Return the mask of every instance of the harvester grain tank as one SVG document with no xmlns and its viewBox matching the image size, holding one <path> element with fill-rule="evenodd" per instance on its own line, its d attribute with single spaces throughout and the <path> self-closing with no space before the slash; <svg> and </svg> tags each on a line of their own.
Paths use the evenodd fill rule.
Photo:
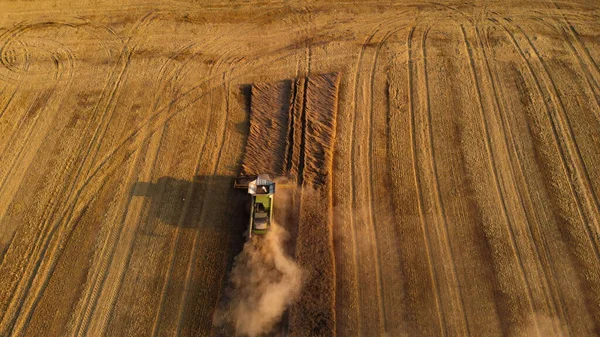
<svg viewBox="0 0 600 337">
<path fill-rule="evenodd" d="M 250 216 L 248 230 L 247 234 L 249 239 L 253 234 L 264 234 L 268 232 L 273 221 L 273 198 L 275 191 L 275 183 L 267 174 L 263 174 L 256 176 L 241 176 L 235 179 L 234 188 L 247 188 L 248 193 L 251 197 Z"/>
</svg>

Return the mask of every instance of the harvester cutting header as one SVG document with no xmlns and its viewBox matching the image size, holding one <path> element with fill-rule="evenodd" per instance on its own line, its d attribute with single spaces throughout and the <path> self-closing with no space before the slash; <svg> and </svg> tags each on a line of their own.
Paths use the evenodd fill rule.
<svg viewBox="0 0 600 337">
<path fill-rule="evenodd" d="M 234 188 L 246 189 L 251 196 L 250 219 L 248 229 L 248 239 L 254 234 L 265 234 L 270 228 L 273 218 L 273 196 L 275 192 L 275 182 L 266 174 L 262 174 L 257 176 L 241 176 L 235 179 Z"/>
</svg>

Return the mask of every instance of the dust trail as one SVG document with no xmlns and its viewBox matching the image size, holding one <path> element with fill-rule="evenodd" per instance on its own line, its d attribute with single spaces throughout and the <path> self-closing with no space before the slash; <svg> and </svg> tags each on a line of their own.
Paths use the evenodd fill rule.
<svg viewBox="0 0 600 337">
<path fill-rule="evenodd" d="M 253 337 L 270 332 L 275 324 L 279 322 L 285 310 L 298 299 L 303 281 L 303 273 L 299 266 L 284 252 L 283 243 L 288 237 L 287 232 L 281 227 L 274 223 L 268 233 L 264 236 L 256 235 L 244 245 L 243 251 L 236 257 L 230 277 L 229 301 L 216 313 L 214 322 L 217 327 L 228 323 L 234 326 L 237 335 Z"/>
</svg>

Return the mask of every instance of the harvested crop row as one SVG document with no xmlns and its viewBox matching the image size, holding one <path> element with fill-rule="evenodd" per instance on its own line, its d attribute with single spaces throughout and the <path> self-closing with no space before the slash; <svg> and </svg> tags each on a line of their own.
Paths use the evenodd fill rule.
<svg viewBox="0 0 600 337">
<path fill-rule="evenodd" d="M 339 82 L 339 74 L 328 74 L 309 78 L 306 88 L 303 135 L 303 161 L 301 167 L 301 175 L 302 192 L 296 246 L 296 256 L 299 263 L 308 273 L 308 278 L 299 301 L 290 311 L 290 334 L 295 335 L 328 336 L 335 335 L 335 283 L 334 260 L 332 240 L 332 209 L 331 186 L 332 155 L 335 132 L 335 123 L 337 112 L 337 101 Z"/>
<path fill-rule="evenodd" d="M 298 204 L 292 205 L 285 226 L 295 240 L 296 259 L 307 273 L 307 280 L 300 301 L 290 309 L 288 331 L 292 335 L 332 335 L 335 331 L 335 295 L 331 219 L 331 175 L 339 79 L 339 74 L 333 73 L 266 84 L 256 84 L 252 87 L 250 127 L 242 170 L 244 174 L 268 173 L 274 176 L 287 176 L 300 187 L 292 194 Z"/>
<path fill-rule="evenodd" d="M 286 151 L 286 139 L 290 109 L 289 105 L 291 80 L 272 83 L 252 85 L 250 128 L 242 170 L 244 174 L 255 174 L 268 173 L 274 175 L 281 175 Z"/>
</svg>

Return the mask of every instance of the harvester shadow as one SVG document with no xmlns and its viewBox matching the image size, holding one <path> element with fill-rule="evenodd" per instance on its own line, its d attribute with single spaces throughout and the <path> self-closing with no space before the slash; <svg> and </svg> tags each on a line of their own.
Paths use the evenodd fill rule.
<svg viewBox="0 0 600 337">
<path fill-rule="evenodd" d="M 205 175 L 201 176 L 194 176 L 190 181 L 167 176 L 160 177 L 156 182 L 135 182 L 131 191 L 132 197 L 143 197 L 147 203 L 145 219 L 141 225 L 142 234 L 150 236 L 159 236 L 162 232 L 159 227 L 164 224 L 181 228 L 201 231 L 229 239 L 229 245 L 221 244 L 223 248 L 227 247 L 228 263 L 228 271 L 234 258 L 242 249 L 245 241 L 244 236 L 248 228 L 249 206 L 250 200 L 246 191 L 233 188 L 234 177 L 219 175 Z"/>
<path fill-rule="evenodd" d="M 222 253 L 227 254 L 227 266 L 226 270 L 230 270 L 234 258 L 242 249 L 245 241 L 244 236 L 247 230 L 249 211 L 248 213 L 249 198 L 245 191 L 233 188 L 233 177 L 229 176 L 211 175 L 213 176 L 194 176 L 190 181 L 167 176 L 161 177 L 155 182 L 136 182 L 131 191 L 132 197 L 144 197 L 147 203 L 146 220 L 140 225 L 142 234 L 149 236 L 160 236 L 163 231 L 160 228 L 161 224 L 192 230 L 223 238 L 228 242 L 222 242 L 218 245 L 227 251 Z"/>
<path fill-rule="evenodd" d="M 234 177 L 230 176 L 210 175 L 212 176 L 196 176 L 189 180 L 165 176 L 149 182 L 140 181 L 133 184 L 131 191 L 131 199 L 143 198 L 144 204 L 141 209 L 138 242 L 148 242 L 143 238 L 168 240 L 168 245 L 172 245 L 172 266 L 185 266 L 190 257 L 195 260 L 194 264 L 202 267 L 195 268 L 188 281 L 174 277 L 169 280 L 169 289 L 183 290 L 187 281 L 188 297 L 184 311 L 190 315 L 207 310 L 197 307 L 211 303 L 217 303 L 222 294 L 227 276 L 232 268 L 234 257 L 240 253 L 245 242 L 244 234 L 247 230 L 249 213 L 246 208 L 250 199 L 246 191 L 233 188 Z M 206 326 L 213 323 L 207 315 L 195 318 L 195 324 Z M 171 275 L 185 274 L 185 270 L 172 270 Z M 206 289 L 214 289 L 219 291 L 206 292 Z"/>
</svg>

